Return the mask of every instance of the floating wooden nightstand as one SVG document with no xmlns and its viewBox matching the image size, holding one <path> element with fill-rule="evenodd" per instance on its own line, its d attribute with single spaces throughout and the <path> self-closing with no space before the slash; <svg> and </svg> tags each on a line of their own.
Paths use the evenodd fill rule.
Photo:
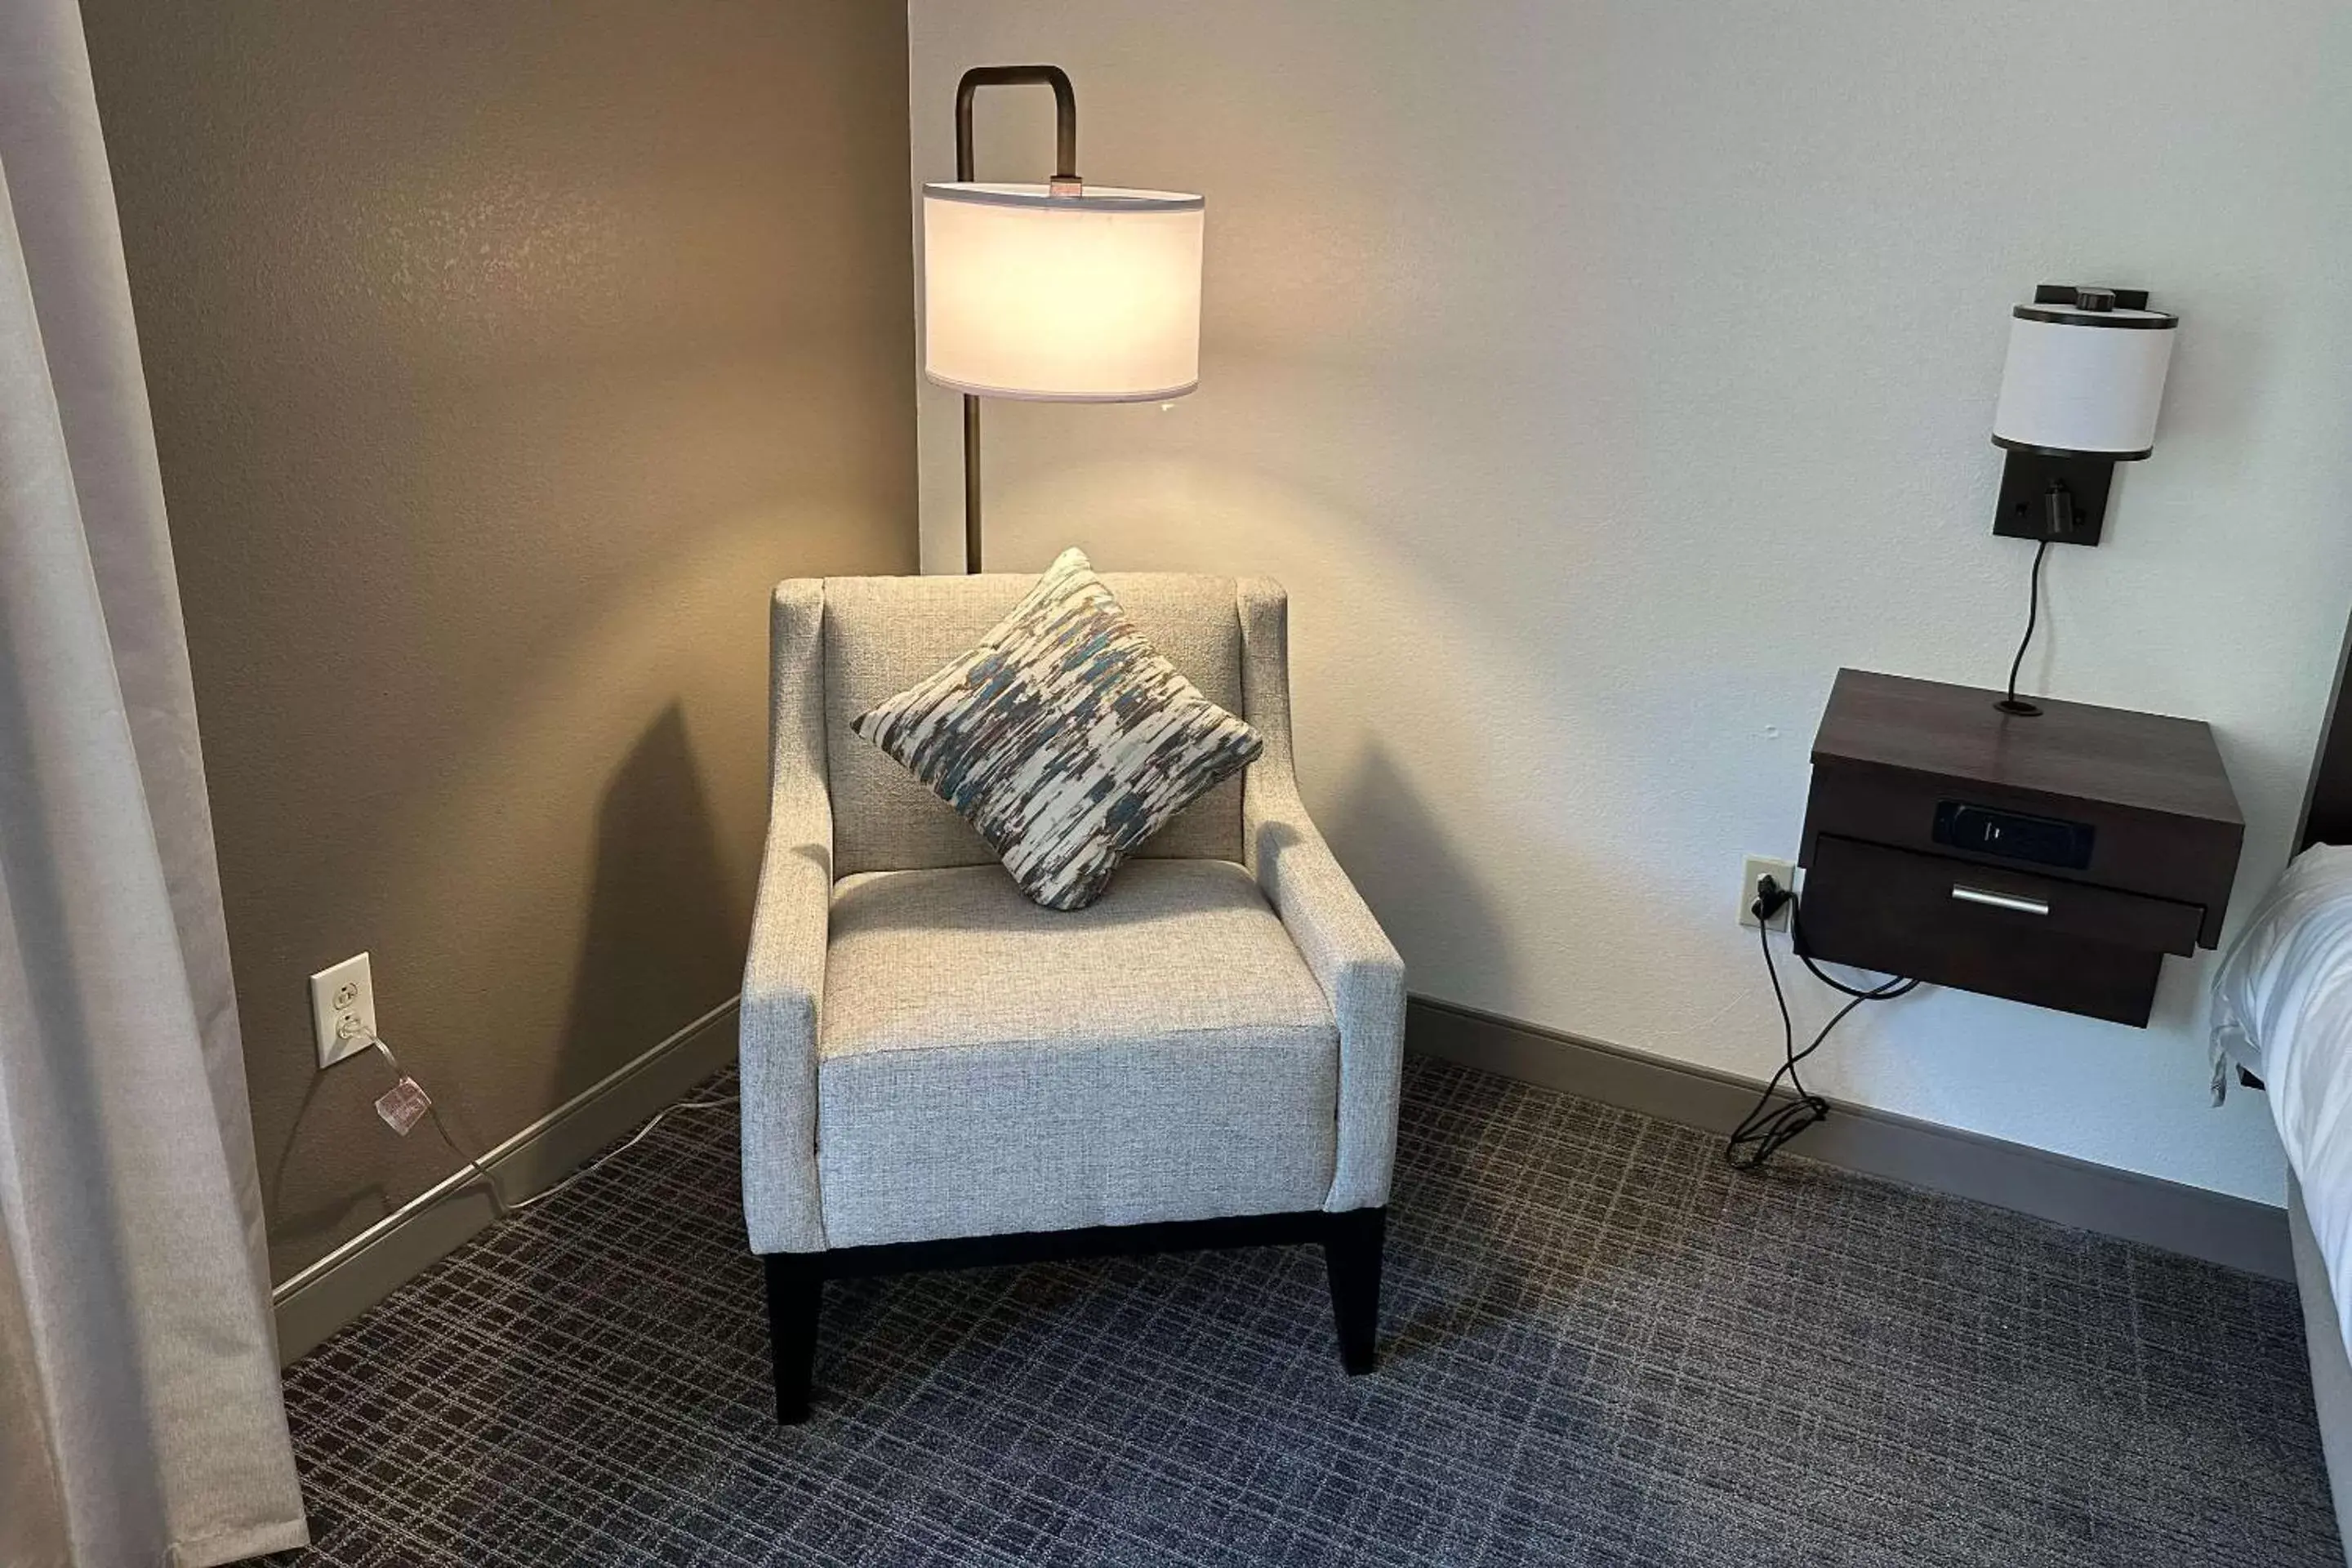
<svg viewBox="0 0 2352 1568">
<path fill-rule="evenodd" d="M 1839 672 L 1813 745 L 1812 778 L 1803 837 L 1802 941 L 1816 958 L 2137 1026 L 2147 1023 L 2162 956 L 2217 946 L 2242 838 L 2242 818 L 2209 726 L 2200 721 L 2041 699 L 2042 714 L 2020 718 L 1996 710 L 1999 692 L 1844 668 Z"/>
</svg>

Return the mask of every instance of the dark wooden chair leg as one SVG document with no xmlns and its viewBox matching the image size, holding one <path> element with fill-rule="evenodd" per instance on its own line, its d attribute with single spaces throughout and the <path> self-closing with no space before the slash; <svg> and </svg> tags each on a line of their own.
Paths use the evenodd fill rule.
<svg viewBox="0 0 2352 1568">
<path fill-rule="evenodd" d="M 824 1284 L 819 1254 L 778 1254 L 763 1256 L 778 1423 L 789 1426 L 805 1422 L 810 1413 L 813 1375 Z"/>
<path fill-rule="evenodd" d="M 1368 1208 L 1330 1215 L 1323 1245 L 1343 1365 L 1350 1375 L 1367 1374 L 1376 1369 L 1380 1289 L 1385 1227 L 1385 1208 Z"/>
</svg>

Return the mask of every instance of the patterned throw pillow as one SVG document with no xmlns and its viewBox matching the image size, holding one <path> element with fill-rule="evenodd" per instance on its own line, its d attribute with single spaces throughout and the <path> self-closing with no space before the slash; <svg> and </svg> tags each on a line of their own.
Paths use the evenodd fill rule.
<svg viewBox="0 0 2352 1568">
<path fill-rule="evenodd" d="M 1121 862 L 1190 803 L 1259 756 L 1264 740 L 1250 725 L 1211 702 L 1138 632 L 1080 550 L 1067 549 L 1009 615 L 972 651 L 856 718 L 852 728 L 914 773 L 974 826 L 1029 898 L 1050 910 L 1078 910 L 1100 898 Z"/>
</svg>

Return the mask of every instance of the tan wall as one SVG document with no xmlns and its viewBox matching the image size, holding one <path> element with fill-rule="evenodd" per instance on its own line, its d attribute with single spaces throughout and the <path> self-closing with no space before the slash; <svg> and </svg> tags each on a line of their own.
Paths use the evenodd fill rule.
<svg viewBox="0 0 2352 1568">
<path fill-rule="evenodd" d="M 481 4 L 163 5 L 90 0 L 84 8 L 121 206 L 195 667 L 276 1270 L 281 1279 L 447 1174 L 455 1163 L 426 1130 L 402 1142 L 373 1118 L 375 1063 L 314 1071 L 303 977 L 353 951 L 372 951 L 382 1029 L 478 1145 L 504 1138 L 730 996 L 737 985 L 763 816 L 765 590 L 787 574 L 909 570 L 915 561 L 904 11 L 859 0 Z"/>
</svg>

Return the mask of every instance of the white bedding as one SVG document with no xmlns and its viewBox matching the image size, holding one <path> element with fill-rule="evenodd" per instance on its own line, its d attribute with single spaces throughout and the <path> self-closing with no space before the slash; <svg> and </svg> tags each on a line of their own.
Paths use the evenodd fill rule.
<svg viewBox="0 0 2352 1568">
<path fill-rule="evenodd" d="M 2338 1310 L 2338 1332 L 2352 1342 L 2352 847 L 2315 847 L 2293 860 L 2218 972 L 2214 985 L 2213 1034 L 2219 1094 L 2229 1065 L 2237 1064 L 2262 1079 L 2290 1166 L 2296 1177 Z"/>
</svg>

